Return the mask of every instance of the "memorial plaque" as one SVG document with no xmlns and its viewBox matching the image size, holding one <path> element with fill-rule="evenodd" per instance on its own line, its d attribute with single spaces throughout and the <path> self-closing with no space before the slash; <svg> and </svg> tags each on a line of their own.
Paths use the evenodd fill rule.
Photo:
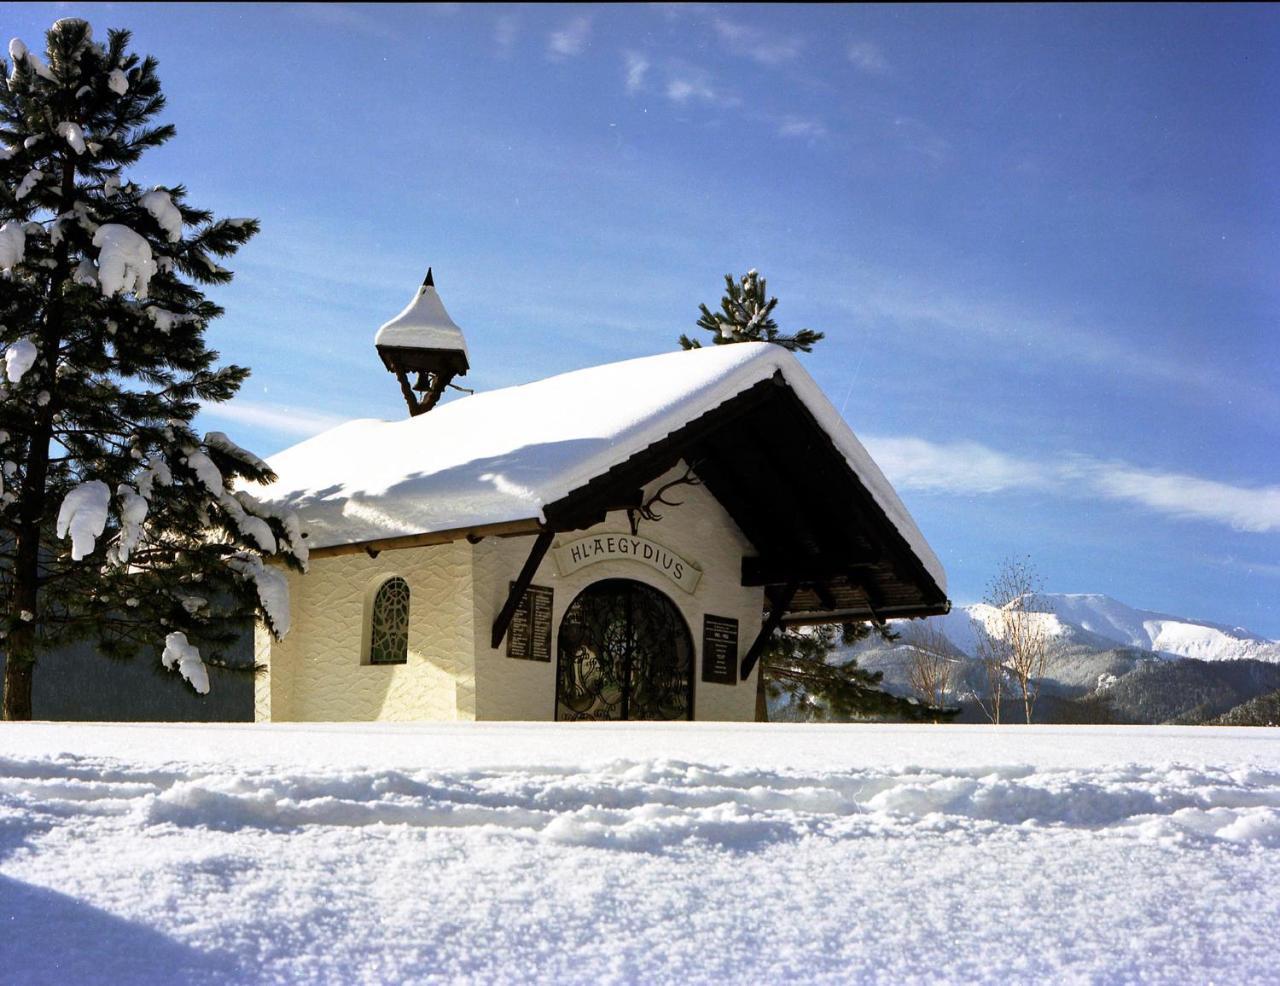
<svg viewBox="0 0 1280 986">
<path fill-rule="evenodd" d="M 737 683 L 738 656 L 738 620 L 705 614 L 704 621 L 701 681 L 733 685 Z"/>
<path fill-rule="evenodd" d="M 507 634 L 506 657 L 547 662 L 551 660 L 553 588 L 531 585 L 524 593 L 513 615 Z M 514 588 L 514 582 L 509 585 L 509 591 Z"/>
</svg>

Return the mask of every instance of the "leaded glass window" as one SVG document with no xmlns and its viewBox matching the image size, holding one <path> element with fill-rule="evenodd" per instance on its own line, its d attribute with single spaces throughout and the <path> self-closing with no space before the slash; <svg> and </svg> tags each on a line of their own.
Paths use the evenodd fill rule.
<svg viewBox="0 0 1280 986">
<path fill-rule="evenodd" d="M 410 592 L 407 582 L 399 577 L 392 577 L 381 585 L 374 597 L 371 610 L 369 664 L 388 664 L 407 663 L 407 656 Z"/>
</svg>

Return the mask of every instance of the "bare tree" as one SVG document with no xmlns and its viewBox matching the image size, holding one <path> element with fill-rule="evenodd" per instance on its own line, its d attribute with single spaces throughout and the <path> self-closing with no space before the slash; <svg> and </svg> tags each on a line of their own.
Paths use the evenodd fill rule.
<svg viewBox="0 0 1280 986">
<path fill-rule="evenodd" d="M 909 624 L 903 631 L 903 641 L 911 650 L 907 672 L 908 684 L 915 696 L 924 706 L 935 709 L 943 709 L 946 705 L 947 697 L 951 690 L 957 662 L 957 658 L 954 647 L 934 622 L 926 621 Z"/>
<path fill-rule="evenodd" d="M 1040 611 L 1039 595 L 1044 590 L 1040 577 L 1030 559 L 1004 559 L 988 588 L 984 600 L 992 609 L 985 623 L 977 626 L 977 655 L 984 669 L 987 686 L 986 701 L 979 700 L 983 710 L 994 723 L 1000 723 L 1000 708 L 1006 689 L 1021 700 L 1026 723 L 1031 722 L 1049 652 L 1050 641 L 1046 614 Z"/>
<path fill-rule="evenodd" d="M 1000 724 L 1005 689 L 1009 682 L 1006 647 L 1003 640 L 992 633 L 984 623 L 973 619 L 976 645 L 975 654 L 983 673 L 984 688 L 974 690 L 974 697 L 982 711 L 993 724 Z"/>
</svg>

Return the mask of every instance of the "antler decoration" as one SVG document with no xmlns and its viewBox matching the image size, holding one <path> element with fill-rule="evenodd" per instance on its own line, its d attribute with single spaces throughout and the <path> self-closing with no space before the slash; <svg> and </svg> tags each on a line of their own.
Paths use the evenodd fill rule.
<svg viewBox="0 0 1280 986">
<path fill-rule="evenodd" d="M 641 519 L 656 522 L 662 520 L 662 515 L 653 510 L 656 503 L 671 507 L 681 506 L 684 501 L 673 501 L 666 499 L 664 495 L 674 487 L 683 486 L 697 487 L 703 485 L 703 481 L 692 474 L 699 463 L 694 463 L 689 465 L 683 475 L 662 486 L 638 507 L 627 508 L 632 536 L 638 535 L 638 528 Z"/>
</svg>

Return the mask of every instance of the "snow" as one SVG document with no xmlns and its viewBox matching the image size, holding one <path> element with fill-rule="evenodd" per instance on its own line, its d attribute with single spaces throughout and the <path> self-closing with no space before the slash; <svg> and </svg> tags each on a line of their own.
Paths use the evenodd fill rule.
<svg viewBox="0 0 1280 986">
<path fill-rule="evenodd" d="M 8 42 L 8 49 L 10 60 L 15 63 L 25 58 L 28 50 L 22 39 L 15 37 Z"/>
<path fill-rule="evenodd" d="M 1108 649 L 1120 646 L 1145 649 L 1167 657 L 1212 660 L 1254 659 L 1280 663 L 1280 644 L 1238 627 L 1230 628 L 1223 625 L 1135 608 L 1102 594 L 1041 593 L 1037 595 L 1036 608 L 1045 611 L 1040 618 L 1050 637 L 1099 649 Z M 995 608 L 979 603 L 954 610 L 940 621 L 943 631 L 958 648 L 972 656 L 975 644 L 972 620 L 995 631 L 999 625 Z"/>
<path fill-rule="evenodd" d="M 11 384 L 18 384 L 35 363 L 38 355 L 38 350 L 34 343 L 29 338 L 22 338 L 11 344 L 4 353 L 6 377 Z"/>
<path fill-rule="evenodd" d="M 36 186 L 43 176 L 42 172 L 37 169 L 31 169 L 24 177 L 15 190 L 14 195 L 15 199 L 20 201 L 28 195 Z"/>
<path fill-rule="evenodd" d="M 247 465 L 256 470 L 265 471 L 269 469 L 267 463 L 254 453 L 240 446 L 228 437 L 225 433 L 218 431 L 210 431 L 204 437 L 203 442 L 205 446 L 216 450 L 229 457 Z"/>
<path fill-rule="evenodd" d="M 198 649 L 189 643 L 185 634 L 181 632 L 172 632 L 165 637 L 165 647 L 161 657 L 161 662 L 165 668 L 171 670 L 176 666 L 183 678 L 187 680 L 199 694 L 207 694 L 210 688 L 207 669 L 200 656 Z"/>
<path fill-rule="evenodd" d="M 25 253 L 25 231 L 24 226 L 21 222 L 13 221 L 7 221 L 0 228 L 0 270 L 7 271 L 23 261 Z"/>
<path fill-rule="evenodd" d="M 244 552 L 238 552 L 225 558 L 225 564 L 241 577 L 253 581 L 270 629 L 279 638 L 286 637 L 291 625 L 288 584 L 284 573 L 265 564 L 260 556 Z"/>
<path fill-rule="evenodd" d="M 99 227 L 93 238 L 93 244 L 100 248 L 98 263 L 98 275 L 103 294 L 109 296 L 122 293 L 132 293 L 139 298 L 145 298 L 150 279 L 156 272 L 157 268 L 148 241 L 133 230 L 121 225 L 108 223 Z"/>
<path fill-rule="evenodd" d="M 236 493 L 224 492 L 218 499 L 219 503 L 232 519 L 238 531 L 243 535 L 256 543 L 264 551 L 272 555 L 277 549 L 277 543 L 269 524 L 263 519 L 249 512 L 247 508 L 257 505 L 252 497 L 242 492 Z"/>
<path fill-rule="evenodd" d="M 583 725 L 464 723 L 260 726 L 3 724 L 0 733 L 0 915 L 6 973 L 32 981 L 95 983 L 497 982 L 514 983 L 1106 983 L 1269 982 L 1280 960 L 1280 740 L 1274 730 L 1133 728 L 725 725 L 704 723 Z"/>
<path fill-rule="evenodd" d="M 169 192 L 157 186 L 151 191 L 140 196 L 138 201 L 152 216 L 166 233 L 169 242 L 176 242 L 181 239 L 183 223 L 179 210 L 172 202 Z"/>
<path fill-rule="evenodd" d="M 112 91 L 118 95 L 124 95 L 128 89 L 128 82 L 127 77 L 124 72 L 119 69 L 113 69 L 108 76 L 108 86 Z"/>
<path fill-rule="evenodd" d="M 571 491 L 752 386 L 780 372 L 845 457 L 850 466 L 944 592 L 945 571 L 880 469 L 796 358 L 781 347 L 766 343 L 744 343 L 663 354 L 575 371 L 525 385 L 482 393 L 442 404 L 427 414 L 395 422 L 356 419 L 273 456 L 268 462 L 280 479 L 254 493 L 261 499 L 298 509 L 312 551 L 319 547 L 543 517 L 542 509 Z"/>
<path fill-rule="evenodd" d="M 460 350 L 465 356 L 467 349 L 461 329 L 455 324 L 445 309 L 433 284 L 424 284 L 407 307 L 393 319 L 381 326 L 375 338 L 375 346 Z"/>
<path fill-rule="evenodd" d="M 116 493 L 120 504 L 119 511 L 121 525 L 119 539 L 116 548 L 116 556 L 121 563 L 127 562 L 133 550 L 141 540 L 142 530 L 149 508 L 149 500 L 128 484 L 118 484 Z"/>
<path fill-rule="evenodd" d="M 80 561 L 94 550 L 97 538 L 102 534 L 106 524 L 110 495 L 108 484 L 98 480 L 92 480 L 80 484 L 70 490 L 63 499 L 57 519 L 56 532 L 58 538 L 72 537 L 71 557 L 75 561 Z"/>
<path fill-rule="evenodd" d="M 84 154 L 86 150 L 86 145 L 82 128 L 74 122 L 65 121 L 58 124 L 57 133 L 62 136 L 77 154 Z"/>
<path fill-rule="evenodd" d="M 215 500 L 222 497 L 224 493 L 223 479 L 221 473 L 207 454 L 193 447 L 183 449 L 183 462 L 195 473 L 198 480 Z"/>
</svg>

